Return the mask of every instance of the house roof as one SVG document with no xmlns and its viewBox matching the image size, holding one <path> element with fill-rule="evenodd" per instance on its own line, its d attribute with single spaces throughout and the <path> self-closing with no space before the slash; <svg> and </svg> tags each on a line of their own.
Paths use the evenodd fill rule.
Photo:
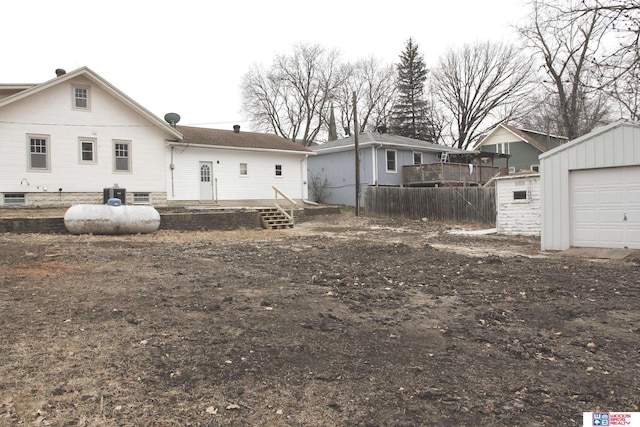
<svg viewBox="0 0 640 427">
<path fill-rule="evenodd" d="M 479 149 L 489 137 L 499 129 L 504 129 L 511 133 L 518 139 L 529 144 L 542 153 L 559 146 L 567 142 L 567 138 L 559 136 L 551 135 L 540 132 L 519 128 L 512 125 L 502 123 L 495 127 L 486 137 L 481 139 L 473 149 Z"/>
<path fill-rule="evenodd" d="M 272 134 L 227 130 L 197 127 L 181 126 L 176 126 L 177 130 L 182 133 L 183 137 L 182 144 L 248 149 L 290 151 L 311 154 L 314 153 L 303 146 L 276 135 Z"/>
<path fill-rule="evenodd" d="M 148 120 L 154 125 L 171 134 L 176 138 L 181 139 L 182 135 L 167 123 L 159 118 L 118 89 L 96 73 L 87 67 L 82 67 L 68 73 L 63 74 L 43 83 L 34 85 L 27 84 L 11 85 L 0 85 L 0 88 L 4 87 L 8 90 L 12 88 L 21 88 L 21 90 L 8 97 L 0 99 L 0 108 L 23 99 L 57 85 L 81 76 L 86 78 L 129 107 Z"/>
<path fill-rule="evenodd" d="M 398 148 L 404 148 L 416 150 L 439 152 L 440 153 L 445 152 L 455 154 L 468 154 L 470 151 L 463 150 L 429 142 L 391 134 L 375 132 L 366 132 L 358 135 L 358 139 L 359 147 L 365 147 L 373 145 L 379 145 Z M 349 137 L 316 145 L 310 146 L 311 150 L 320 153 L 327 151 L 344 151 L 350 149 L 354 146 L 354 134 Z"/>
</svg>

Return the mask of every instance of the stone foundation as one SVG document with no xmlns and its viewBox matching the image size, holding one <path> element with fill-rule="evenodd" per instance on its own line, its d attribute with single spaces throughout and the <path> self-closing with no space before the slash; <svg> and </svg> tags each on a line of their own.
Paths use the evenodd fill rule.
<svg viewBox="0 0 640 427">
<path fill-rule="evenodd" d="M 21 206 L 32 207 L 68 207 L 77 204 L 103 204 L 103 192 L 88 193 L 84 192 L 50 192 L 25 192 L 25 205 Z M 165 192 L 149 192 L 150 201 L 149 205 L 161 207 L 167 206 L 167 196 Z M 126 204 L 134 204 L 133 196 L 133 192 L 126 191 Z M 4 193 L 0 193 L 0 203 L 3 199 Z M 11 194 L 20 193 L 19 191 Z"/>
</svg>

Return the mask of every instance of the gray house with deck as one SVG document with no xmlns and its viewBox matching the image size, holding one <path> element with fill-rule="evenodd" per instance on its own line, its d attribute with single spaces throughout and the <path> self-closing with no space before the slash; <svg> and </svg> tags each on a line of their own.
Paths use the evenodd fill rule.
<svg viewBox="0 0 640 427">
<path fill-rule="evenodd" d="M 364 186 L 403 186 L 403 166 L 409 166 L 438 163 L 447 159 L 449 155 L 470 153 L 467 151 L 400 136 L 376 132 L 367 132 L 358 135 L 358 140 L 360 171 L 360 204 L 364 205 Z M 353 136 L 308 147 L 317 154 L 307 159 L 308 172 L 309 197 L 314 200 L 337 205 L 355 206 L 355 144 Z"/>
</svg>

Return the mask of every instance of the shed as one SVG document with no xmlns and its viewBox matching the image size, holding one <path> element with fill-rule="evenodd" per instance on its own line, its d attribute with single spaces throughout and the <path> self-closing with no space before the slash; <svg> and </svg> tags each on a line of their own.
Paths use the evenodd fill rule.
<svg viewBox="0 0 640 427">
<path fill-rule="evenodd" d="M 540 155 L 542 200 L 541 250 L 564 250 L 570 247 L 587 247 L 640 249 L 640 123 L 622 120 L 603 127 Z"/>
<path fill-rule="evenodd" d="M 534 236 L 539 236 L 541 231 L 541 207 L 540 174 L 529 172 L 497 177 L 494 178 L 496 191 L 496 226 L 498 234 Z"/>
</svg>

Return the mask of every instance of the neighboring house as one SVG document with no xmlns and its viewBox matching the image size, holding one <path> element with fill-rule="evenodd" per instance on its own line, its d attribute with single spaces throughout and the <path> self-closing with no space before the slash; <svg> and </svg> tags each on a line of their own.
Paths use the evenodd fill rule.
<svg viewBox="0 0 640 427">
<path fill-rule="evenodd" d="M 56 70 L 57 77 L 42 84 L 12 85 L 0 85 L 0 145 L 2 152 L 0 159 L 0 205 L 5 206 L 28 205 L 70 205 L 74 203 L 103 203 L 103 189 L 117 186 L 126 190 L 127 201 L 160 204 L 166 203 L 165 176 L 165 140 L 182 139 L 181 134 L 110 84 L 87 67 L 66 73 L 62 70 Z"/>
<path fill-rule="evenodd" d="M 360 205 L 363 205 L 364 187 L 372 185 L 383 185 L 399 186 L 403 184 L 403 166 L 425 164 L 440 162 L 443 153 L 459 154 L 467 151 L 400 136 L 376 132 L 367 132 L 358 135 L 360 172 L 359 177 L 361 192 Z M 355 206 L 355 144 L 353 136 L 309 147 L 317 155 L 309 158 L 308 162 L 309 194 L 312 199 L 317 198 L 319 189 L 322 194 L 321 202 L 350 206 Z"/>
<path fill-rule="evenodd" d="M 304 147 L 276 135 L 240 131 L 240 127 L 235 125 L 234 130 L 223 130 L 195 127 L 177 126 L 176 128 L 183 136 L 182 140 L 168 141 L 166 151 L 166 168 L 169 172 L 166 177 L 167 197 L 170 202 L 183 202 L 215 203 L 223 205 L 256 205 L 273 204 L 275 194 L 274 185 L 292 198 L 299 201 L 307 199 L 307 157 L 314 153 Z"/>
<path fill-rule="evenodd" d="M 564 250 L 570 247 L 592 247 L 640 249 L 640 122 L 617 121 L 540 155 L 542 196 L 542 221 L 541 250 Z"/>
<path fill-rule="evenodd" d="M 496 226 L 498 234 L 534 236 L 539 236 L 541 231 L 541 205 L 540 174 L 529 172 L 495 177 L 496 205 Z"/>
<path fill-rule="evenodd" d="M 68 73 L 56 69 L 57 77 L 42 84 L 0 84 L 0 191 L 0 206 L 67 206 L 79 203 L 104 203 L 105 194 L 122 196 L 128 204 L 143 203 L 158 206 L 196 202 L 251 205 L 267 199 L 273 204 L 275 184 L 292 199 L 307 199 L 306 157 L 314 153 L 305 148 L 274 135 L 186 127 L 177 128 L 160 119 L 88 68 L 84 67 Z"/>
<path fill-rule="evenodd" d="M 496 157 L 493 161 L 495 166 L 504 168 L 508 168 L 510 174 L 523 170 L 539 171 L 539 165 L 538 156 L 567 142 L 567 138 L 519 128 L 506 124 L 499 124 L 493 129 L 472 148 L 476 151 L 506 155 L 502 158 Z"/>
</svg>

